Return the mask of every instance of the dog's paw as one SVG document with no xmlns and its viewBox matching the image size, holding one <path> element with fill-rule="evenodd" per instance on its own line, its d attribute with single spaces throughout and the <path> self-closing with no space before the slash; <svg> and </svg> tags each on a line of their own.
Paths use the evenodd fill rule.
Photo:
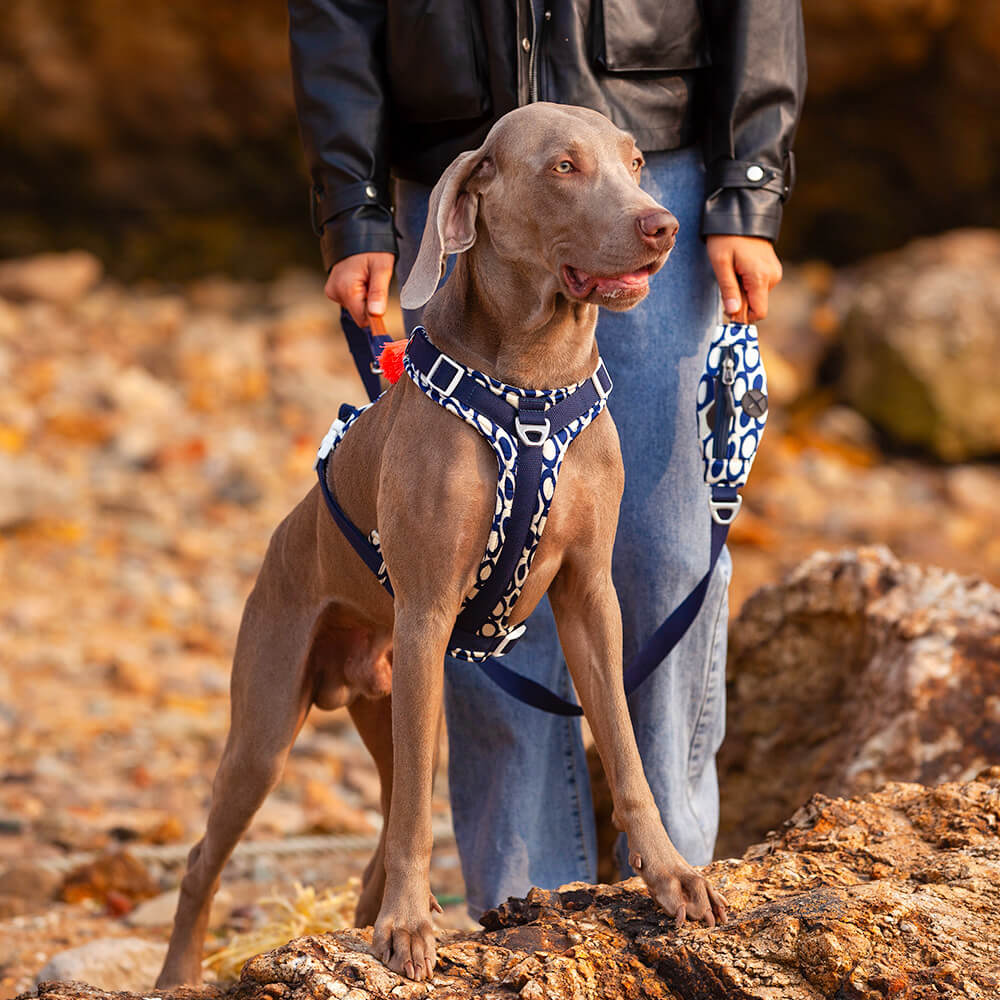
<svg viewBox="0 0 1000 1000">
<path fill-rule="evenodd" d="M 386 966 L 398 974 L 419 982 L 432 978 L 436 962 L 436 941 L 428 906 L 422 913 L 410 912 L 392 913 L 383 909 L 374 925 L 373 946 L 375 953 Z"/>
<path fill-rule="evenodd" d="M 728 921 L 727 902 L 708 880 L 684 862 L 669 867 L 658 872 L 644 865 L 641 858 L 633 858 L 629 861 L 644 879 L 652 895 L 668 914 L 674 918 L 678 928 L 687 920 L 705 923 L 709 928 Z"/>
</svg>

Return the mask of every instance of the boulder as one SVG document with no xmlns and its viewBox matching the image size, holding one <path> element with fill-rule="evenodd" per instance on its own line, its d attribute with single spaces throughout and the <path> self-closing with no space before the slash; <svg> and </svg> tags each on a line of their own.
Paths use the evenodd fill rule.
<svg viewBox="0 0 1000 1000">
<path fill-rule="evenodd" d="M 711 929 L 687 924 L 678 929 L 651 900 L 638 878 L 610 886 L 569 885 L 556 892 L 535 890 L 483 915 L 481 932 L 440 933 L 437 971 L 431 983 L 412 983 L 390 972 L 370 953 L 371 930 L 344 931 L 299 939 L 252 959 L 225 995 L 232 1000 L 409 1000 L 434 996 L 457 1000 L 689 1000 L 873 1000 L 890 997 L 929 1000 L 945 997 L 989 998 L 1000 990 L 1000 899 L 994 889 L 1000 876 L 1000 767 L 971 782 L 931 788 L 897 783 L 853 801 L 815 796 L 777 833 L 738 860 L 717 861 L 706 871 L 728 897 L 732 917 L 727 925 Z M 73 984 L 42 982 L 38 1000 L 104 1000 L 108 995 Z M 159 1000 L 185 1000 L 191 992 L 156 991 Z"/>
<path fill-rule="evenodd" d="M 749 599 L 730 628 L 727 733 L 719 758 L 721 793 L 721 833 L 717 851 L 723 856 L 739 851 L 777 825 L 813 792 L 844 796 L 869 791 L 892 779 L 928 783 L 969 778 L 988 765 L 1000 763 L 1000 591 L 985 582 L 939 569 L 901 563 L 882 547 L 831 554 L 819 552 L 800 565 L 779 584 L 765 587 Z"/>
<path fill-rule="evenodd" d="M 97 938 L 83 945 L 58 953 L 40 970 L 37 980 L 40 984 L 50 980 L 75 981 L 110 991 L 136 990 L 141 991 L 151 988 L 166 956 L 166 944 L 133 937 Z"/>
<path fill-rule="evenodd" d="M 1000 231 L 967 230 L 913 242 L 902 250 L 873 259 L 860 268 L 856 287 L 849 297 L 842 335 L 843 368 L 838 387 L 846 400 L 900 445 L 920 448 L 947 462 L 1000 454 L 1000 394 L 994 360 L 1000 356 L 1000 285 L 995 278 L 1000 268 Z"/>
</svg>

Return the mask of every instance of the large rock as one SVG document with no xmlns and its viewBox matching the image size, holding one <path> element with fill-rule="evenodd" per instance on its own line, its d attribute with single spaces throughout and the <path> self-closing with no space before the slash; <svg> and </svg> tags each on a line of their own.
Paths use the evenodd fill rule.
<svg viewBox="0 0 1000 1000">
<path fill-rule="evenodd" d="M 82 982 L 108 991 L 145 990 L 152 987 L 166 954 L 166 944 L 133 937 L 97 938 L 83 945 L 55 954 L 39 972 L 38 982 L 57 980 Z"/>
<path fill-rule="evenodd" d="M 814 791 L 837 796 L 868 791 L 892 779 L 933 783 L 970 777 L 987 765 L 1000 763 L 1000 592 L 988 583 L 941 570 L 900 563 L 884 548 L 815 554 L 778 585 L 765 587 L 748 600 L 730 631 L 727 735 L 719 757 L 722 815 L 719 854 L 736 853 L 779 823 Z"/>
<path fill-rule="evenodd" d="M 732 919 L 724 928 L 673 927 L 636 878 L 611 887 L 574 884 L 558 892 L 534 891 L 483 916 L 484 931 L 441 935 L 437 973 L 431 984 L 410 983 L 385 969 L 370 952 L 370 929 L 303 938 L 252 959 L 227 995 L 232 1000 L 405 1000 L 433 996 L 457 1000 L 648 1000 L 879 1000 L 885 998 L 995 997 L 1000 989 L 1000 901 L 995 888 L 1000 876 L 1000 768 L 973 782 L 928 789 L 915 785 L 890 785 L 881 792 L 851 801 L 814 797 L 782 830 L 738 860 L 716 862 L 707 871 L 728 896 Z M 48 982 L 39 985 L 39 1000 L 102 1000 L 107 996 L 75 985 Z M 182 996 L 157 990 L 160 1000 Z"/>
<path fill-rule="evenodd" d="M 899 251 L 873 259 L 860 270 L 858 284 L 851 294 L 842 336 L 843 368 L 839 387 L 847 400 L 901 445 L 920 447 L 948 461 L 1000 454 L 1000 404 L 995 361 L 1000 355 L 1000 281 L 1000 231 L 968 230 L 917 241 Z"/>
</svg>

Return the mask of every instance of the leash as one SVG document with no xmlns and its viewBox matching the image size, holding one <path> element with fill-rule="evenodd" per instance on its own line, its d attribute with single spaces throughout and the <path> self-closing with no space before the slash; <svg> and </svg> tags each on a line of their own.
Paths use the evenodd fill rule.
<svg viewBox="0 0 1000 1000">
<path fill-rule="evenodd" d="M 497 661 L 524 633 L 524 624 L 508 631 L 503 628 L 519 592 L 518 587 L 493 635 L 483 636 L 484 627 L 520 567 L 526 576 L 530 560 L 522 558 L 541 486 L 543 444 L 596 406 L 600 412 L 612 388 L 602 362 L 593 377 L 557 404 L 521 395 L 516 406 L 483 386 L 481 373 L 471 371 L 436 349 L 419 326 L 410 340 L 402 360 L 410 376 L 427 395 L 484 433 L 476 418 L 483 415 L 510 438 L 517 436 L 525 447 L 518 450 L 506 540 L 480 589 L 468 600 L 457 618 L 449 652 L 478 664 L 497 685 L 522 702 L 551 714 L 582 716 L 582 708 Z M 703 577 L 646 642 L 623 672 L 626 695 L 636 691 L 684 637 L 701 610 L 731 526 L 743 503 L 739 490 L 745 485 L 762 436 L 768 409 L 766 375 L 760 354 L 756 327 L 748 323 L 720 323 L 706 356 L 706 366 L 698 385 L 696 413 L 711 517 L 709 566 Z M 316 467 L 326 504 L 349 542 L 391 595 L 392 589 L 374 530 L 367 539 L 339 507 L 329 487 L 326 472 L 329 456 L 352 422 L 364 411 L 345 404 L 319 449 Z M 377 398 L 381 367 L 376 359 L 388 343 L 380 317 L 373 317 L 373 333 L 360 330 L 345 313 L 345 334 L 352 326 L 356 342 L 350 346 L 371 399 Z M 494 446 L 502 465 L 504 455 Z"/>
<path fill-rule="evenodd" d="M 387 333 L 382 316 L 370 316 L 371 326 L 368 330 L 360 327 L 354 322 L 347 310 L 342 307 L 341 314 L 341 324 L 349 349 L 366 392 L 370 401 L 374 401 L 382 392 L 380 377 L 382 371 L 379 361 L 383 348 L 392 340 Z"/>
<path fill-rule="evenodd" d="M 768 411 L 766 375 L 760 353 L 756 327 L 750 324 L 727 323 L 719 325 L 706 357 L 706 366 L 699 382 L 696 408 L 705 479 L 710 491 L 708 502 L 711 516 L 709 567 L 701 580 L 645 643 L 624 671 L 625 694 L 631 695 L 652 673 L 681 640 L 697 617 L 708 591 L 712 575 L 727 539 L 729 529 L 742 505 L 741 487 L 745 485 L 760 443 Z"/>
</svg>

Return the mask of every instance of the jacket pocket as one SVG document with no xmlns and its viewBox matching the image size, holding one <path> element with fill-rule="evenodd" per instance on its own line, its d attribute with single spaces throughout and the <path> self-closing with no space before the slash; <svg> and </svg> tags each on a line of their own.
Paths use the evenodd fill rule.
<svg viewBox="0 0 1000 1000">
<path fill-rule="evenodd" d="M 594 58 L 597 65 L 611 72 L 652 71 L 656 72 L 688 70 L 709 65 L 708 46 L 699 0 L 631 0 L 596 0 L 594 7 Z"/>
<path fill-rule="evenodd" d="M 386 55 L 389 88 L 393 109 L 403 118 L 412 122 L 431 122 L 479 118 L 488 112 L 490 104 L 486 66 L 486 50 L 480 18 L 469 0 L 425 0 L 419 3 L 397 0 L 389 4 L 387 15 Z"/>
</svg>

